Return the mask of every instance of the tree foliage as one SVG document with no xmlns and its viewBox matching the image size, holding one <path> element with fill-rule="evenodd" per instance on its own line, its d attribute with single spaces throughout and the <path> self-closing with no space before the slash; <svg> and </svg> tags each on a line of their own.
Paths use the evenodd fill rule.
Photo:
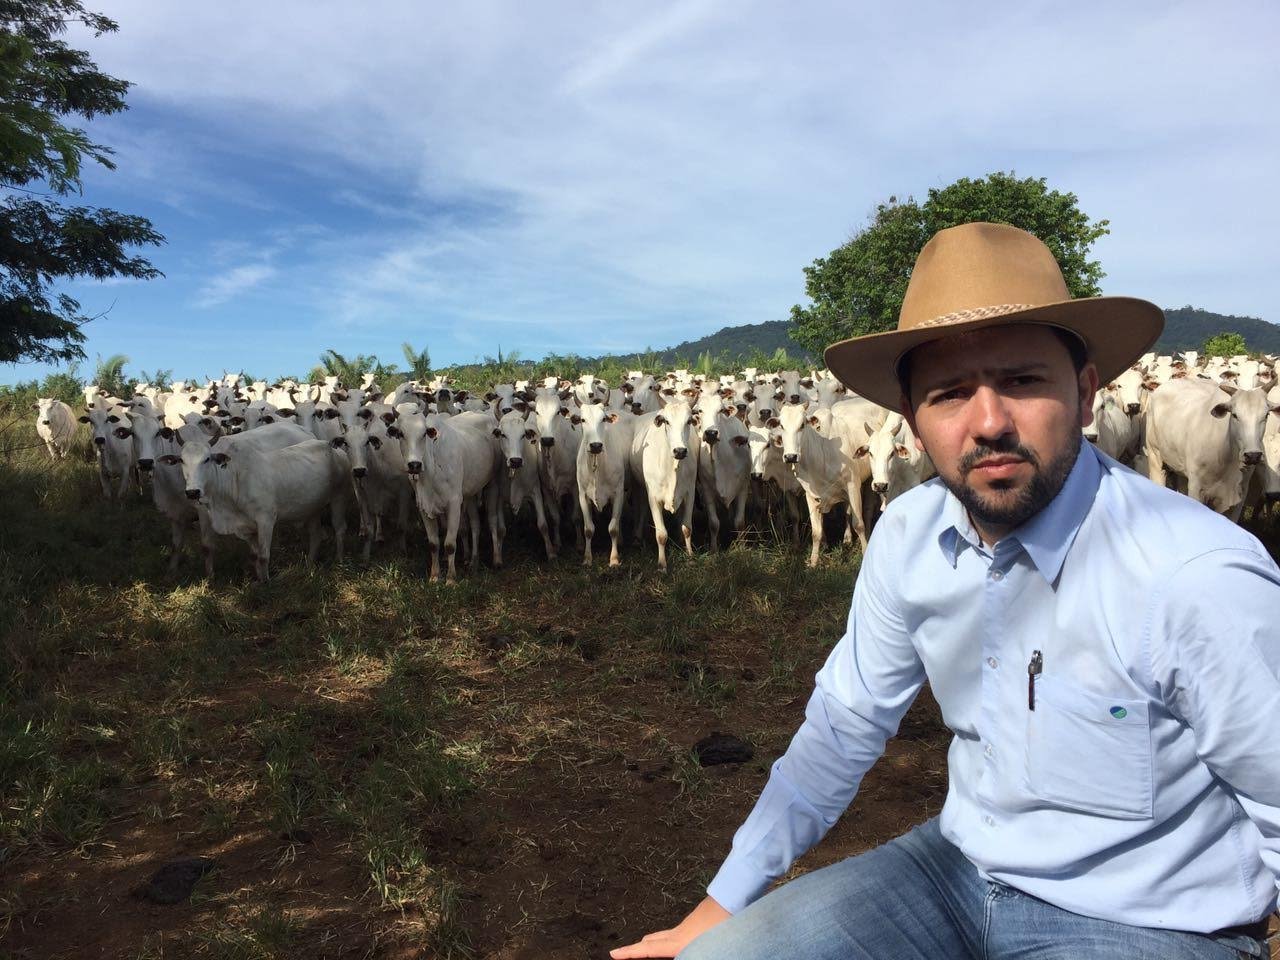
<svg viewBox="0 0 1280 960">
<path fill-rule="evenodd" d="M 1247 354 L 1248 350 L 1245 339 L 1241 334 L 1234 332 L 1221 332 L 1204 340 L 1202 352 L 1208 356 L 1228 357 Z"/>
<path fill-rule="evenodd" d="M 80 23 L 99 35 L 117 30 L 115 21 L 85 10 L 79 0 L 0 0 L 0 207 L 0 363 L 23 360 L 62 361 L 83 358 L 81 325 L 88 320 L 76 299 L 52 289 L 60 281 L 86 277 L 100 280 L 117 276 L 148 279 L 161 275 L 146 259 L 129 252 L 129 248 L 163 243 L 163 238 L 145 218 L 96 207 L 63 203 L 55 198 L 82 193 L 82 168 L 86 159 L 113 170 L 112 150 L 91 140 L 86 131 L 63 122 L 67 117 L 90 119 L 123 111 L 129 83 L 101 72 L 85 52 L 71 48 L 60 37 L 71 23 Z"/>
<path fill-rule="evenodd" d="M 422 381 L 429 380 L 431 373 L 431 361 L 428 349 L 424 347 L 421 351 L 415 351 L 410 342 L 403 342 L 401 346 L 406 365 L 407 378 Z"/>
<path fill-rule="evenodd" d="M 391 378 L 394 369 L 383 365 L 374 355 L 358 354 L 350 359 L 333 349 L 326 349 L 319 359 L 319 365 L 312 369 L 309 379 L 313 382 L 321 382 L 327 376 L 336 376 L 341 383 L 348 387 L 358 387 L 365 374 L 372 373 L 377 381 Z"/>
<path fill-rule="evenodd" d="M 1098 296 L 1103 272 L 1100 262 L 1088 259 L 1091 245 L 1108 231 L 1108 220 L 1091 221 L 1078 207 L 1076 195 L 1049 189 L 1044 178 L 1018 178 L 1012 173 L 997 172 L 980 179 L 963 178 L 943 188 L 931 188 L 924 203 L 892 197 L 877 206 L 869 224 L 832 253 L 804 268 L 806 293 L 812 304 L 792 306 L 790 337 L 811 353 L 820 355 L 827 345 L 838 340 L 895 328 L 915 259 L 928 239 L 939 230 L 969 222 L 984 221 L 1010 224 L 1031 232 L 1044 241 L 1057 258 L 1072 297 Z"/>
</svg>

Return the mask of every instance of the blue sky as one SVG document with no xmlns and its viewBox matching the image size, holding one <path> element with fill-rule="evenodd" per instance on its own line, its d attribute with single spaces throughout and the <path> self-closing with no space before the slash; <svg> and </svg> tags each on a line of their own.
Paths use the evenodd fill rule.
<svg viewBox="0 0 1280 960">
<path fill-rule="evenodd" d="M 1113 229 L 1094 249 L 1107 271 L 1104 291 L 1278 320 L 1276 156 L 1280 8 L 1268 3 L 1050 3 L 648 2 L 294 3 L 107 1 L 89 4 L 119 21 L 117 35 L 76 38 L 109 73 L 134 81 L 129 112 L 94 123 L 92 134 L 117 150 L 118 171 L 89 171 L 83 200 L 148 216 L 169 241 L 152 256 L 163 280 L 73 285 L 87 313 L 109 312 L 88 326 L 87 354 L 128 354 L 131 372 L 168 368 L 185 377 L 242 369 L 260 377 L 305 373 L 325 348 L 397 360 L 406 339 L 444 365 L 509 350 L 593 354 L 671 345 L 731 325 L 781 319 L 803 298 L 802 267 L 855 233 L 878 202 L 1000 169 L 1046 178 Z M 0 383 L 43 375 L 44 366 L 0 366 Z"/>
</svg>

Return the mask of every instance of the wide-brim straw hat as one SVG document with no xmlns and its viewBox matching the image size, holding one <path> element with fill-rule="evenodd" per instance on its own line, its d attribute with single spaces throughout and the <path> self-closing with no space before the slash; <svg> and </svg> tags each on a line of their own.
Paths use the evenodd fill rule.
<svg viewBox="0 0 1280 960">
<path fill-rule="evenodd" d="M 831 344 L 825 351 L 825 364 L 844 384 L 863 397 L 896 411 L 901 394 L 898 367 L 907 352 L 924 343 L 968 331 L 1010 324 L 1045 324 L 1068 330 L 1082 339 L 1104 385 L 1122 372 L 1153 345 L 1165 326 L 1162 310 L 1154 304 L 1138 298 L 1117 296 L 1072 299 L 1054 255 L 1042 241 L 1025 230 L 1002 224 L 976 222 L 941 230 L 928 241 L 917 258 L 905 296 L 896 330 L 853 338 Z"/>
</svg>

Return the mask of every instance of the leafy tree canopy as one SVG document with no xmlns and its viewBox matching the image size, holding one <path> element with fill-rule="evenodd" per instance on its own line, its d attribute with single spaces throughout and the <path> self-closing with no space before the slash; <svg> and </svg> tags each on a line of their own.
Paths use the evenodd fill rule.
<svg viewBox="0 0 1280 960">
<path fill-rule="evenodd" d="M 892 197 L 877 206 L 869 224 L 840 247 L 804 268 L 806 293 L 812 304 L 792 306 L 790 338 L 816 356 L 836 340 L 895 328 L 915 259 L 928 239 L 941 229 L 977 221 L 1007 223 L 1029 231 L 1044 241 L 1057 258 L 1072 297 L 1097 296 L 1104 273 L 1099 262 L 1088 258 L 1091 245 L 1108 231 L 1108 220 L 1091 221 L 1078 207 L 1076 195 L 1049 189 L 1044 178 L 1021 178 L 998 171 L 980 179 L 963 178 L 943 188 L 930 189 L 924 203 Z"/>
<path fill-rule="evenodd" d="M 1228 357 L 1247 354 L 1248 350 L 1245 339 L 1241 334 L 1234 332 L 1221 332 L 1205 340 L 1202 352 L 1208 356 Z"/>
<path fill-rule="evenodd" d="M 92 141 L 84 130 L 65 123 L 67 117 L 91 118 L 123 111 L 129 83 L 101 72 L 84 51 L 72 49 L 60 37 L 71 23 L 80 23 L 99 35 L 117 30 L 115 21 L 85 10 L 79 0 L 0 0 L 0 363 L 23 360 L 62 361 L 84 358 L 82 324 L 88 320 L 76 299 L 52 289 L 58 281 L 86 277 L 101 279 L 119 276 L 148 279 L 161 275 L 146 259 L 128 252 L 131 247 L 161 244 L 164 239 L 146 219 L 103 208 L 61 203 L 57 198 L 82 193 L 82 164 L 87 159 L 114 170 L 111 149 Z"/>
</svg>

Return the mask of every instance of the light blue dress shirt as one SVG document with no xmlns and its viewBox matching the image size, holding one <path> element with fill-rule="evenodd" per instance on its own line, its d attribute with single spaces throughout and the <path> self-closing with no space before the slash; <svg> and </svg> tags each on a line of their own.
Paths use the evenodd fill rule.
<svg viewBox="0 0 1280 960">
<path fill-rule="evenodd" d="M 935 479 L 894 500 L 877 525 L 857 580 L 846 632 L 820 671 L 803 721 L 707 892 L 732 913 L 756 899 L 836 822 L 927 678 L 953 738 L 948 755 L 949 789 L 941 815 L 942 832 L 985 876 L 1079 914 L 1135 925 L 1207 932 L 1258 919 L 1276 907 L 1280 859 L 1280 571 L 1254 536 L 1194 501 L 1153 484 L 1085 443 L 1059 495 L 1031 520 L 990 548 L 982 543 L 961 504 Z M 1030 710 L 1028 664 L 1037 649 L 1043 659 Z"/>
</svg>

